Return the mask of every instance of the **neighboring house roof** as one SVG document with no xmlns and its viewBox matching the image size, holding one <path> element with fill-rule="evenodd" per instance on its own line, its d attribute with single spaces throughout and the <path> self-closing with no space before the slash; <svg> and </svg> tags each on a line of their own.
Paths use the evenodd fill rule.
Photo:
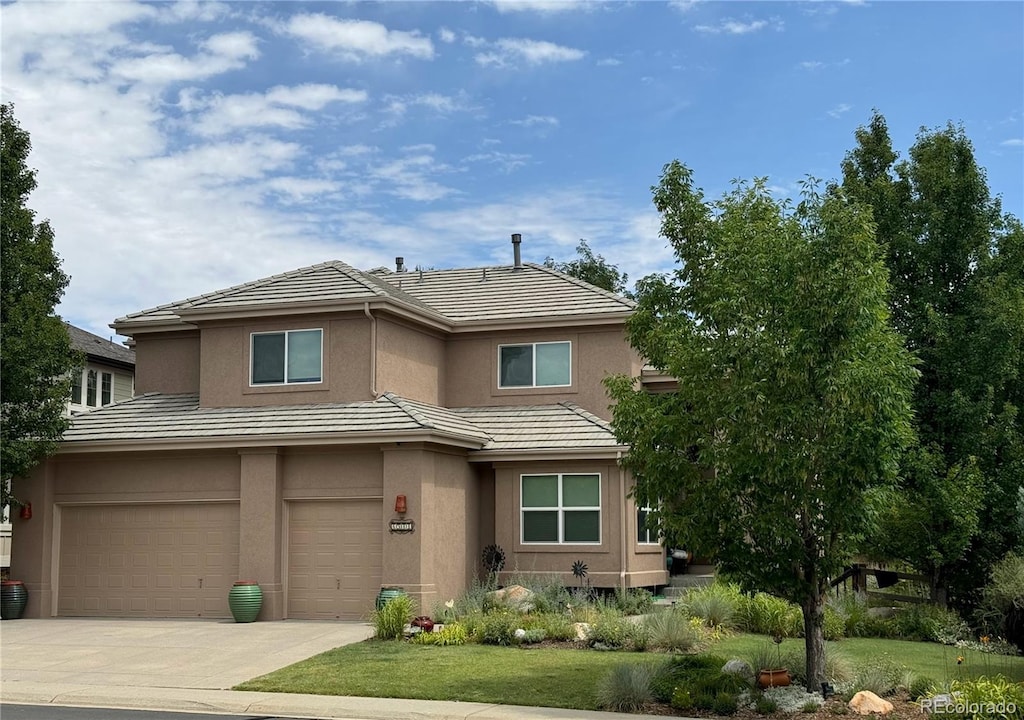
<svg viewBox="0 0 1024 720">
<path fill-rule="evenodd" d="M 88 358 L 100 361 L 106 361 L 119 366 L 131 366 L 125 369 L 134 369 L 135 361 L 135 352 L 122 345 L 88 332 L 65 322 L 71 343 L 74 348 L 87 354 Z"/>
<path fill-rule="evenodd" d="M 448 409 L 402 398 L 389 392 L 374 401 L 281 406 L 201 408 L 196 395 L 147 394 L 75 417 L 63 438 L 62 451 L 126 449 L 130 446 L 206 445 L 211 446 L 347 443 L 428 440 L 450 444 L 480 452 L 481 460 L 505 453 L 585 451 L 591 457 L 595 451 L 613 451 L 620 447 L 606 422 L 570 403 L 540 406 L 464 408 Z"/>
<path fill-rule="evenodd" d="M 379 268 L 369 272 L 360 271 L 340 261 L 330 261 L 130 314 L 116 320 L 113 326 L 130 332 L 133 327 L 172 325 L 215 314 L 287 311 L 295 312 L 307 307 L 311 310 L 370 302 L 388 304 L 453 329 L 466 325 L 547 319 L 576 319 L 606 316 L 617 321 L 633 311 L 635 304 L 629 300 L 543 266 L 527 264 L 517 269 L 510 266 L 416 272 L 390 273 Z"/>
</svg>

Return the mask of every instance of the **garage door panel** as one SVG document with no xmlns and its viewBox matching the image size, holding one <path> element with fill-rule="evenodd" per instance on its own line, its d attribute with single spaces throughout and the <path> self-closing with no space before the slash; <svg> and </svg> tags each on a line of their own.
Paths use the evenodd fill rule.
<svg viewBox="0 0 1024 720">
<path fill-rule="evenodd" d="M 227 594 L 238 568 L 238 505 L 222 503 L 204 504 L 66 507 L 62 509 L 58 614 L 65 615 L 160 617 L 229 617 Z"/>
<path fill-rule="evenodd" d="M 288 617 L 308 619 L 364 619 L 371 610 L 380 587 L 381 575 L 383 508 L 381 500 L 347 500 L 339 501 L 294 502 L 289 504 Z"/>
</svg>

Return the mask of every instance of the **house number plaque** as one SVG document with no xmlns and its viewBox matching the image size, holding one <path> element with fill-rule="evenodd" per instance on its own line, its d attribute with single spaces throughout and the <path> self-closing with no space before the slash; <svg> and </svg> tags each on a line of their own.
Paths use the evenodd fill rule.
<svg viewBox="0 0 1024 720">
<path fill-rule="evenodd" d="M 414 521 L 410 519 L 392 519 L 389 523 L 389 531 L 394 534 L 406 534 L 414 532 Z"/>
</svg>

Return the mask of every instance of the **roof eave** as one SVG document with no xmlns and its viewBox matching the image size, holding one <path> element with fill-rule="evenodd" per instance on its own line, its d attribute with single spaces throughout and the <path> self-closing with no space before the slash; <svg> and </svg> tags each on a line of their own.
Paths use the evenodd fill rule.
<svg viewBox="0 0 1024 720">
<path fill-rule="evenodd" d="M 456 321 L 451 332 L 458 333 L 516 330 L 521 329 L 539 329 L 563 327 L 622 325 L 634 313 L 630 311 L 610 313 L 570 315 L 569 314 L 536 318 L 514 318 L 498 320 Z"/>
<path fill-rule="evenodd" d="M 596 448 L 546 448 L 510 450 L 510 449 L 483 450 L 472 452 L 469 456 L 470 462 L 516 462 L 570 460 L 591 459 L 616 459 L 628 450 L 628 446 L 621 445 Z"/>
<path fill-rule="evenodd" d="M 445 317 L 391 298 L 376 297 L 334 301 L 326 303 L 320 301 L 306 302 L 288 302 L 217 308 L 192 308 L 178 310 L 181 317 L 195 323 L 211 320 L 231 320 L 251 318 L 276 317 L 287 315 L 303 315 L 339 312 L 361 311 L 368 305 L 373 309 L 385 309 L 434 328 L 451 331 L 451 322 Z"/>
</svg>

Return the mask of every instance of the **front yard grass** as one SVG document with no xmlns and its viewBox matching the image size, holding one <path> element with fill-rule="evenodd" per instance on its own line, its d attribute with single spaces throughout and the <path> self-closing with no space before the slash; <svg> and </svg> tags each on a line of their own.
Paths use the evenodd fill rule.
<svg viewBox="0 0 1024 720">
<path fill-rule="evenodd" d="M 652 654 L 563 649 L 525 649 L 471 644 L 462 646 L 439 647 L 392 641 L 367 641 L 333 650 L 234 687 L 239 690 L 459 701 L 597 710 L 595 684 L 616 665 L 628 662 L 659 662 L 662 656 Z"/>
<path fill-rule="evenodd" d="M 239 690 L 403 698 L 557 707 L 586 710 L 598 709 L 595 700 L 597 683 L 616 665 L 624 663 L 660 663 L 665 654 L 542 648 L 524 649 L 471 644 L 463 646 L 439 647 L 392 641 L 367 641 L 327 652 L 237 686 Z M 839 650 L 853 665 L 876 662 L 883 656 L 939 683 L 963 675 L 1002 673 L 1015 680 L 1024 679 L 1024 658 L 991 655 L 930 643 L 864 638 L 850 638 L 828 645 Z M 717 642 L 708 651 L 724 657 L 746 656 L 769 640 L 762 635 L 738 634 Z M 785 640 L 782 650 L 803 647 L 803 639 Z M 957 667 L 957 657 L 963 655 L 965 664 Z"/>
</svg>

